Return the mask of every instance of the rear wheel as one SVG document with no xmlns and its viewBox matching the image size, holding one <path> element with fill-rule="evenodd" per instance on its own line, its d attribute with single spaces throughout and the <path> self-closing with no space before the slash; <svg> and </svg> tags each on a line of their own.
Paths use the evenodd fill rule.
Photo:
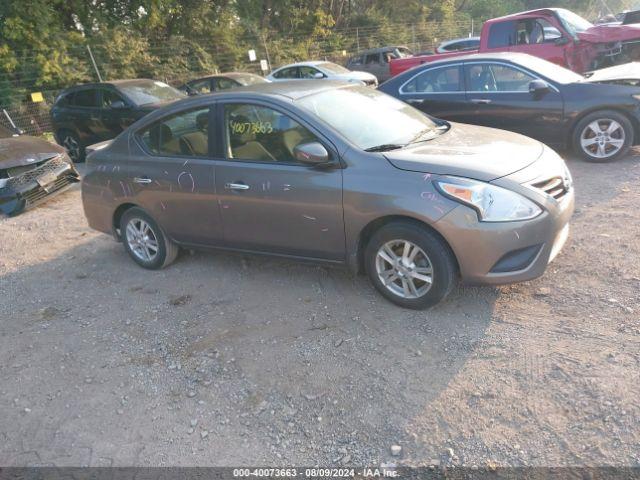
<svg viewBox="0 0 640 480">
<path fill-rule="evenodd" d="M 609 110 L 603 110 L 589 114 L 579 121 L 574 130 L 574 137 L 573 141 L 576 151 L 581 154 L 583 159 L 590 162 L 611 162 L 625 155 L 633 143 L 634 134 L 632 125 L 629 119 L 620 113 Z"/>
<path fill-rule="evenodd" d="M 75 133 L 69 130 L 64 130 L 58 133 L 58 137 L 60 145 L 66 149 L 69 156 L 74 163 L 83 162 L 85 159 L 85 149 L 80 142 L 79 138 Z"/>
<path fill-rule="evenodd" d="M 405 308 L 420 309 L 431 307 L 445 298 L 455 286 L 457 274 L 455 259 L 449 248 L 437 235 L 425 228 L 408 222 L 395 222 L 386 225 L 376 232 L 368 243 L 365 252 L 365 264 L 367 272 L 373 284 L 380 293 L 392 302 Z"/>
<path fill-rule="evenodd" d="M 120 233 L 125 249 L 132 259 L 141 266 L 148 269 L 160 269 L 172 263 L 177 256 L 179 250 L 176 244 L 169 239 L 155 221 L 145 212 L 139 208 L 132 208 L 123 213 L 120 223 Z"/>
</svg>

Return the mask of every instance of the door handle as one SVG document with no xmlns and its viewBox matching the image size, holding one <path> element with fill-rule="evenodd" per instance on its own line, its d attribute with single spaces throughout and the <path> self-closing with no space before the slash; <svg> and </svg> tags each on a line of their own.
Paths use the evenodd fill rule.
<svg viewBox="0 0 640 480">
<path fill-rule="evenodd" d="M 250 186 L 243 183 L 226 183 L 224 188 L 231 190 L 246 190 L 250 189 Z"/>
<path fill-rule="evenodd" d="M 148 184 L 152 183 L 152 179 L 145 177 L 134 177 L 133 181 L 134 183 L 143 184 Z"/>
<path fill-rule="evenodd" d="M 490 104 L 492 100 L 488 99 L 471 99 L 470 101 L 475 104 Z"/>
</svg>

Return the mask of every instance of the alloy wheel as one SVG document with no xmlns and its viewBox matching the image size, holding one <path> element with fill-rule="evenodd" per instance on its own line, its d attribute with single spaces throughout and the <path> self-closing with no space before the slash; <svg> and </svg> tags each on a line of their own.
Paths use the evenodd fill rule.
<svg viewBox="0 0 640 480">
<path fill-rule="evenodd" d="M 73 136 L 67 135 L 64 139 L 62 143 L 66 149 L 70 158 L 76 163 L 80 157 L 80 147 L 78 143 Z"/>
<path fill-rule="evenodd" d="M 603 118 L 594 121 L 588 124 L 583 130 L 581 134 L 580 141 L 581 147 L 585 153 L 595 158 L 607 158 L 613 156 L 621 150 L 625 143 L 625 131 L 621 124 L 614 120 Z"/>
<path fill-rule="evenodd" d="M 429 258 L 423 250 L 415 244 L 406 240 L 392 240 L 381 246 L 376 255 L 375 265 L 378 278 L 384 287 L 394 294 L 405 299 L 414 299 L 422 297 L 431 289 L 433 282 L 433 267 Z"/>
<path fill-rule="evenodd" d="M 156 234 L 147 222 L 139 218 L 132 218 L 128 223 L 126 227 L 126 237 L 127 243 L 130 249 L 137 258 L 145 262 L 152 262 L 158 254 L 159 247 Z"/>
</svg>

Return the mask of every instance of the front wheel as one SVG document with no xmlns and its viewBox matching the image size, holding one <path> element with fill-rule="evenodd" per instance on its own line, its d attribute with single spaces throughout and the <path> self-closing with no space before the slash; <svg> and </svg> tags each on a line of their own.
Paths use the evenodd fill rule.
<svg viewBox="0 0 640 480">
<path fill-rule="evenodd" d="M 631 123 L 628 118 L 617 112 L 609 110 L 603 110 L 589 114 L 579 121 L 575 127 L 573 141 L 575 149 L 585 161 L 599 163 L 610 162 L 618 159 L 626 154 L 633 143 L 634 131 Z"/>
<path fill-rule="evenodd" d="M 433 306 L 445 298 L 455 286 L 457 275 L 456 262 L 450 249 L 437 235 L 425 228 L 408 222 L 394 222 L 383 227 L 375 233 L 368 243 L 365 252 L 365 266 L 371 282 L 380 293 L 394 303 L 405 308 L 423 309 Z"/>
<path fill-rule="evenodd" d="M 69 130 L 64 130 L 60 132 L 59 131 L 58 136 L 60 145 L 66 149 L 70 159 L 75 163 L 83 162 L 85 159 L 86 153 L 85 149 L 82 145 L 77 135 L 73 132 Z"/>
<path fill-rule="evenodd" d="M 178 247 L 164 233 L 157 223 L 145 212 L 139 208 L 131 208 L 123 214 L 120 224 L 120 235 L 126 251 L 137 264 L 148 269 L 161 269 L 174 261 L 178 253 Z"/>
</svg>

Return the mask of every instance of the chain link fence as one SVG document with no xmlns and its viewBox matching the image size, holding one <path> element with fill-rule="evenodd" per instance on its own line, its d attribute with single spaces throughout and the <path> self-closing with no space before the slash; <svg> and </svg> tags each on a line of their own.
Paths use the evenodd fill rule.
<svg viewBox="0 0 640 480">
<path fill-rule="evenodd" d="M 277 35 L 249 35 L 236 41 L 232 47 L 225 46 L 211 38 L 174 38 L 152 44 L 136 44 L 133 40 L 129 48 L 120 48 L 116 45 L 97 44 L 80 46 L 65 52 L 73 61 L 64 68 L 73 68 L 81 80 L 77 83 L 114 80 L 121 78 L 153 78 L 177 86 L 190 79 L 223 71 L 244 71 L 259 74 L 268 74 L 260 69 L 260 60 L 266 60 L 270 70 L 290 62 L 314 59 L 345 64 L 349 58 L 362 50 L 390 45 L 404 45 L 416 52 L 433 51 L 441 41 L 477 34 L 482 22 L 465 20 L 451 22 L 412 24 L 392 24 L 381 27 L 356 27 L 333 30 L 326 36 L 295 35 L 284 37 Z M 5 110 L 19 129 L 30 135 L 53 134 L 49 111 L 58 94 L 65 88 L 72 86 L 54 78 L 48 83 L 57 87 L 43 90 L 27 72 L 0 73 L 0 85 L 9 90 L 0 109 Z M 249 61 L 248 50 L 256 51 L 256 61 Z M 0 118 L 0 123 L 10 126 L 4 113 Z"/>
</svg>

